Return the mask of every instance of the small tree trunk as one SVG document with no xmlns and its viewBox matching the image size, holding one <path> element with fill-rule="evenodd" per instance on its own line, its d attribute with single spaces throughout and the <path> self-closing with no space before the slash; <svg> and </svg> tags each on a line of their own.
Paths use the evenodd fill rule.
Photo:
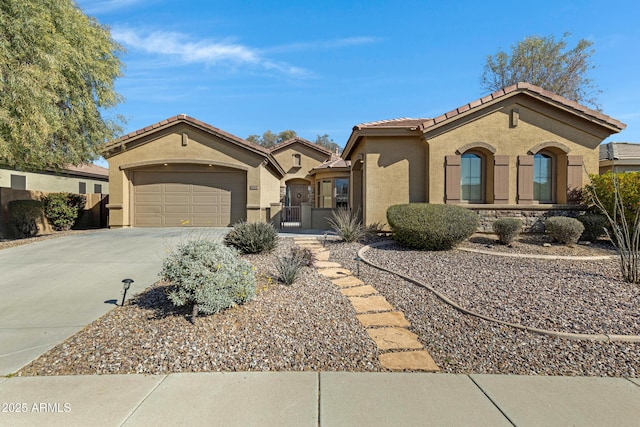
<svg viewBox="0 0 640 427">
<path fill-rule="evenodd" d="M 198 314 L 198 303 L 194 304 L 192 312 L 191 321 L 192 324 L 195 324 L 195 321 Z"/>
</svg>

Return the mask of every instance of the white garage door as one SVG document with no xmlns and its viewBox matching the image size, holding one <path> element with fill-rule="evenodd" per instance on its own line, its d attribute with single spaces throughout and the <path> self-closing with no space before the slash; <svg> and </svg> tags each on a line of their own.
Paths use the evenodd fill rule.
<svg viewBox="0 0 640 427">
<path fill-rule="evenodd" d="M 184 226 L 229 226 L 246 217 L 246 172 L 163 172 L 139 171 L 134 174 L 133 185 L 133 226 L 167 227 Z"/>
</svg>

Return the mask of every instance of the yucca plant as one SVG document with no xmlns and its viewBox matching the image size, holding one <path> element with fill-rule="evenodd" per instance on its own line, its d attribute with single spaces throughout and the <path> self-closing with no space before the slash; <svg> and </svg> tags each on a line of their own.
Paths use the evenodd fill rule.
<svg viewBox="0 0 640 427">
<path fill-rule="evenodd" d="M 365 231 L 360 220 L 358 218 L 359 210 L 355 214 L 352 210 L 345 208 L 340 208 L 332 211 L 332 216 L 328 221 L 334 231 L 335 231 L 336 235 L 346 242 L 353 242 L 359 240 L 365 235 Z"/>
</svg>

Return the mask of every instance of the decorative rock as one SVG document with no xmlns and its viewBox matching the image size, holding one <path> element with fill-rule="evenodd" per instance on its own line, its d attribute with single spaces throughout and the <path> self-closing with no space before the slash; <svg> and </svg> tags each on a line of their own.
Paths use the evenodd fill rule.
<svg viewBox="0 0 640 427">
<path fill-rule="evenodd" d="M 407 320 L 402 312 L 383 312 L 385 313 L 362 314 L 356 316 L 361 323 L 366 327 L 377 326 L 402 327 L 406 327 L 410 326 L 410 322 Z"/>
<path fill-rule="evenodd" d="M 375 341 L 379 349 L 383 350 L 404 349 L 423 349 L 422 344 L 417 340 L 418 336 L 404 328 L 396 328 L 393 327 L 389 328 L 367 329 L 367 332 L 371 338 Z"/>
<path fill-rule="evenodd" d="M 427 351 L 420 351 L 399 352 L 380 354 L 379 358 L 382 367 L 392 370 L 415 370 L 433 372 L 437 372 L 441 370 Z"/>
<path fill-rule="evenodd" d="M 361 296 L 377 294 L 376 289 L 369 285 L 361 286 L 341 289 L 341 293 L 346 296 Z"/>
<path fill-rule="evenodd" d="M 384 297 L 380 296 L 373 296 L 369 297 L 348 297 L 354 307 L 357 313 L 377 312 L 384 311 L 391 311 L 395 308 L 390 304 L 387 301 Z"/>
<path fill-rule="evenodd" d="M 543 243 L 543 245 L 541 246 L 546 247 L 552 247 L 551 243 Z"/>
<path fill-rule="evenodd" d="M 331 282 L 340 287 L 343 288 L 365 285 L 363 281 L 353 276 L 349 276 L 345 277 L 331 280 Z"/>
</svg>

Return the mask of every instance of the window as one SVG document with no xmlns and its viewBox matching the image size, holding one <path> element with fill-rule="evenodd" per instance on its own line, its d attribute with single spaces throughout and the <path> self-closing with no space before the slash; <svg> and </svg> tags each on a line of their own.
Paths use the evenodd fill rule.
<svg viewBox="0 0 640 427">
<path fill-rule="evenodd" d="M 79 194 L 86 194 L 86 183 L 84 182 L 80 182 L 79 185 Z"/>
<path fill-rule="evenodd" d="M 483 192 L 483 178 L 482 174 L 483 166 L 483 160 L 480 155 L 472 153 L 466 153 L 461 156 L 460 171 L 461 200 L 469 202 L 481 203 L 484 201 Z"/>
<path fill-rule="evenodd" d="M 103 193 L 102 192 L 102 185 L 100 184 L 94 184 L 94 193 L 99 194 Z"/>
<path fill-rule="evenodd" d="M 294 154 L 293 157 L 293 163 L 294 167 L 301 167 L 301 155 L 299 154 Z"/>
<path fill-rule="evenodd" d="M 26 176 L 21 175 L 17 175 L 11 174 L 10 178 L 11 184 L 11 189 L 22 190 L 26 190 Z"/>
<path fill-rule="evenodd" d="M 332 208 L 332 180 L 323 180 L 317 183 L 317 206 L 320 208 Z"/>
<path fill-rule="evenodd" d="M 539 202 L 548 203 L 553 201 L 553 184 L 552 180 L 553 172 L 553 164 L 551 156 L 541 153 L 539 153 L 534 155 L 534 169 L 533 174 L 534 178 L 533 189 L 533 199 Z"/>
<path fill-rule="evenodd" d="M 349 178 L 338 178 L 335 180 L 336 192 L 336 208 L 348 208 L 348 202 L 349 196 L 348 192 L 349 184 Z"/>
</svg>

